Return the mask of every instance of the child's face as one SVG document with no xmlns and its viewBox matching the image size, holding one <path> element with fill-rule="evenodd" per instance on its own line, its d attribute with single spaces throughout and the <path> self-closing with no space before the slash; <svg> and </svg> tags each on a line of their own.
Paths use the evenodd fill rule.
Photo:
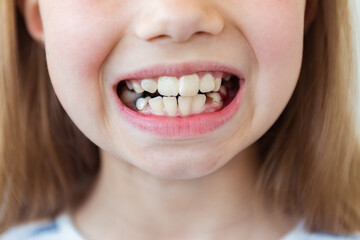
<svg viewBox="0 0 360 240">
<path fill-rule="evenodd" d="M 276 120 L 286 105 L 296 85 L 301 65 L 305 4 L 305 0 L 150 0 L 82 0 L 60 1 L 39 0 L 49 72 L 55 90 L 62 104 L 73 121 L 90 139 L 111 156 L 131 163 L 143 170 L 162 177 L 179 178 L 199 177 L 215 171 L 262 136 Z M 130 103 L 124 108 L 115 90 L 119 80 L 152 78 L 164 94 L 171 95 L 170 90 L 183 91 L 182 95 L 187 95 L 185 88 L 192 92 L 196 78 L 179 78 L 198 72 L 200 78 L 209 73 L 209 80 L 203 82 L 203 89 L 213 89 L 217 78 L 232 74 L 243 78 L 239 91 L 231 93 L 236 87 L 227 84 L 227 97 L 222 93 L 223 103 L 218 103 L 219 99 L 207 97 L 203 93 L 198 99 L 186 97 L 181 98 L 184 105 L 176 111 L 172 103 L 177 98 L 166 98 L 169 107 L 163 111 L 158 98 L 145 106 L 147 110 L 134 114 L 129 114 L 129 108 L 137 109 Z M 187 107 L 190 100 L 200 105 L 200 111 L 192 110 L 188 113 Z M 167 115 L 167 111 L 179 117 L 154 117 L 155 113 Z M 178 77 L 179 82 L 172 78 L 158 80 L 162 75 Z M 228 104 L 226 98 L 232 100 L 226 108 L 220 104 Z M 167 85 L 160 85 L 160 81 L 169 81 Z M 215 113 L 203 113 L 204 109 Z M 233 85 L 240 81 L 232 79 Z M 207 101 L 201 109 L 203 100 Z"/>
</svg>

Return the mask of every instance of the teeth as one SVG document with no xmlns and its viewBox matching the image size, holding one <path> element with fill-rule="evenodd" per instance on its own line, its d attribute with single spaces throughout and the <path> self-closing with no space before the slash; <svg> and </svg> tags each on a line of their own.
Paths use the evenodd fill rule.
<svg viewBox="0 0 360 240">
<path fill-rule="evenodd" d="M 127 81 L 125 81 L 126 84 L 128 89 L 131 90 L 133 90 L 133 87 L 131 82 Z"/>
<path fill-rule="evenodd" d="M 169 116 L 176 116 L 177 112 L 177 102 L 176 97 L 165 97 L 164 96 L 163 101 L 165 108 L 166 111 Z"/>
<path fill-rule="evenodd" d="M 226 74 L 223 78 L 225 81 L 229 81 L 231 79 L 231 75 L 230 74 Z"/>
<path fill-rule="evenodd" d="M 220 78 L 215 78 L 214 82 L 215 80 L 215 88 L 212 90 L 215 92 L 219 91 L 220 87 L 221 87 L 222 79 Z"/>
<path fill-rule="evenodd" d="M 183 116 L 187 116 L 191 114 L 203 112 L 207 99 L 214 103 L 222 103 L 223 99 L 221 99 L 227 95 L 227 89 L 226 85 L 230 84 L 231 75 L 226 74 L 221 77 L 214 77 L 212 73 L 207 73 L 200 79 L 197 73 L 180 77 L 163 76 L 156 79 L 147 78 L 149 79 L 126 81 L 127 89 L 124 88 L 119 94 L 122 100 L 127 103 L 135 102 L 136 108 L 140 111 L 144 110 L 148 104 L 154 114 L 159 115 L 177 116 L 178 112 Z M 162 95 L 154 98 L 146 97 L 142 97 L 144 91 L 153 94 L 157 92 Z M 224 86 L 222 86 L 222 80 L 224 80 Z M 203 94 L 199 94 L 199 90 Z"/>
<path fill-rule="evenodd" d="M 164 104 L 163 101 L 162 97 L 158 96 L 159 97 L 152 98 L 149 100 L 149 104 L 154 113 L 158 115 L 163 115 Z"/>
<path fill-rule="evenodd" d="M 132 83 L 133 89 L 134 89 L 136 93 L 143 93 L 144 91 L 144 90 L 138 82 L 133 81 Z"/>
<path fill-rule="evenodd" d="M 221 86 L 219 92 L 224 96 L 228 95 L 227 94 L 227 88 L 225 86 Z"/>
<path fill-rule="evenodd" d="M 196 96 L 197 92 L 198 93 L 200 85 L 200 80 L 197 74 L 191 74 L 193 75 L 182 76 L 179 80 L 179 94 L 182 96 Z"/>
<path fill-rule="evenodd" d="M 136 107 L 139 111 L 143 110 L 146 106 L 148 104 L 149 100 L 148 98 L 141 98 L 137 99 L 136 103 Z"/>
<path fill-rule="evenodd" d="M 161 95 L 166 96 L 177 96 L 178 94 L 178 79 L 175 77 L 160 77 L 158 80 L 158 91 Z"/>
<path fill-rule="evenodd" d="M 141 87 L 146 91 L 151 93 L 155 93 L 157 90 L 157 82 L 152 79 L 145 79 L 141 81 Z"/>
<path fill-rule="evenodd" d="M 186 116 L 190 114 L 192 99 L 192 97 L 185 97 L 181 96 L 179 97 L 178 98 L 178 105 L 181 115 Z"/>
<path fill-rule="evenodd" d="M 222 99 L 220 94 L 218 93 L 207 93 L 206 96 L 210 98 L 213 102 L 217 103 L 221 103 Z"/>
<path fill-rule="evenodd" d="M 194 96 L 192 100 L 192 108 L 193 112 L 197 113 L 202 111 L 204 107 L 206 100 L 206 96 L 203 94 L 199 94 L 195 96 Z"/>
<path fill-rule="evenodd" d="M 126 84 L 129 90 L 133 90 L 137 93 L 142 93 L 146 91 L 150 93 L 154 93 L 158 90 L 159 94 L 170 97 L 172 96 L 176 96 L 179 94 L 182 96 L 195 96 L 198 94 L 199 90 L 203 93 L 214 91 L 215 92 L 219 91 L 222 83 L 222 78 L 220 77 L 214 78 L 212 74 L 206 73 L 200 80 L 197 74 L 182 76 L 179 80 L 175 77 L 164 76 L 158 78 L 158 81 L 151 79 L 144 79 L 140 81 L 136 80 L 130 81 L 126 81 Z M 224 80 L 228 82 L 231 76 L 232 75 L 225 75 Z"/>
<path fill-rule="evenodd" d="M 209 92 L 211 92 L 215 87 L 214 77 L 210 74 L 207 74 L 201 79 L 200 84 L 200 91 L 204 93 Z"/>
</svg>

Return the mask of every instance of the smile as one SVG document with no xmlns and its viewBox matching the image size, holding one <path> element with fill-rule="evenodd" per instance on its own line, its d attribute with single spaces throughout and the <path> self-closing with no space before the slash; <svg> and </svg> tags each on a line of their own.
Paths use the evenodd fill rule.
<svg viewBox="0 0 360 240">
<path fill-rule="evenodd" d="M 182 76 L 179 78 L 172 76 L 164 76 L 156 78 L 148 78 L 140 80 L 133 80 L 122 82 L 118 85 L 117 92 L 120 99 L 129 108 L 142 114 L 164 115 L 172 117 L 186 117 L 186 116 L 218 111 L 230 101 L 231 101 L 239 88 L 239 82 L 237 78 L 233 76 L 219 72 L 209 73 L 198 73 Z"/>
<path fill-rule="evenodd" d="M 125 76 L 118 82 L 114 88 L 118 104 L 120 108 L 122 115 L 136 127 L 162 137 L 190 138 L 205 134 L 216 129 L 232 118 L 239 107 L 243 95 L 245 82 L 244 78 L 236 72 L 224 67 L 224 71 L 220 71 L 218 64 L 212 69 L 208 65 L 209 70 L 205 70 L 205 65 L 189 65 L 185 64 L 177 67 L 165 68 L 157 68 L 150 70 L 144 70 L 131 75 Z M 152 76 L 143 75 L 150 72 Z M 199 71 L 189 72 L 198 68 Z M 158 74 L 156 77 L 156 72 L 166 74 Z"/>
</svg>

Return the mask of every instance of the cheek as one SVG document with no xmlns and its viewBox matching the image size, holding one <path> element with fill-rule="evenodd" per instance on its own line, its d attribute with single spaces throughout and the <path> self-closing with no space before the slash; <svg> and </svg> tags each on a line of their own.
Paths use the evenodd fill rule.
<svg viewBox="0 0 360 240">
<path fill-rule="evenodd" d="M 249 16 L 246 20 L 246 26 L 244 26 L 244 30 L 254 52 L 261 69 L 265 71 L 270 71 L 278 68 L 274 67 L 278 65 L 283 71 L 285 66 L 289 66 L 292 72 L 294 63 L 299 71 L 299 60 L 301 60 L 303 40 L 304 17 L 302 8 L 292 6 L 294 7 L 289 7 L 292 11 L 288 9 L 282 10 L 281 8 L 269 9 L 265 11 L 261 11 L 261 9 L 257 9 L 257 14 Z"/>
<path fill-rule="evenodd" d="M 54 66 L 63 70 L 74 72 L 76 74 L 86 74 L 83 76 L 87 77 L 97 70 L 97 68 L 106 56 L 106 51 L 111 45 L 109 32 L 111 32 L 110 26 L 103 22 L 99 21 L 99 13 L 93 12 L 91 8 L 82 7 L 80 4 L 70 3 L 65 1 L 65 3 L 57 3 L 44 7 L 44 22 L 45 44 L 49 60 L 55 62 L 49 66 Z"/>
<path fill-rule="evenodd" d="M 301 66 L 303 46 L 303 36 L 305 1 L 285 1 L 287 0 L 261 1 L 255 0 L 248 4 L 248 14 L 245 14 L 244 21 L 243 30 L 251 46 L 256 58 L 258 69 L 254 71 L 257 73 L 251 87 L 255 90 L 253 98 L 256 109 L 255 114 L 266 116 L 274 122 L 286 105 L 292 94 L 297 82 Z"/>
<path fill-rule="evenodd" d="M 84 125 L 91 120 L 98 120 L 104 115 L 98 114 L 104 111 L 105 105 L 103 101 L 103 88 L 104 82 L 101 76 L 102 65 L 121 36 L 122 23 L 124 26 L 126 22 L 115 16 L 123 16 L 125 15 L 109 13 L 109 9 L 113 9 L 113 11 L 119 11 L 117 7 L 108 6 L 109 2 L 113 3 L 117 1 L 107 1 L 92 3 L 85 0 L 79 0 L 75 1 L 44 1 L 41 7 L 44 28 L 46 53 L 49 71 L 54 88 L 62 104 L 74 122 L 80 122 Z"/>
</svg>

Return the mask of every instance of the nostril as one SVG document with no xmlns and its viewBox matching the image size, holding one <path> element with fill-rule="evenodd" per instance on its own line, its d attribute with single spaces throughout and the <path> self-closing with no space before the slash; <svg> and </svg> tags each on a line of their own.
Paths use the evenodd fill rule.
<svg viewBox="0 0 360 240">
<path fill-rule="evenodd" d="M 169 38 L 169 36 L 165 35 L 158 35 L 160 36 L 156 36 L 149 38 L 148 37 L 148 41 L 163 40 Z"/>
</svg>

